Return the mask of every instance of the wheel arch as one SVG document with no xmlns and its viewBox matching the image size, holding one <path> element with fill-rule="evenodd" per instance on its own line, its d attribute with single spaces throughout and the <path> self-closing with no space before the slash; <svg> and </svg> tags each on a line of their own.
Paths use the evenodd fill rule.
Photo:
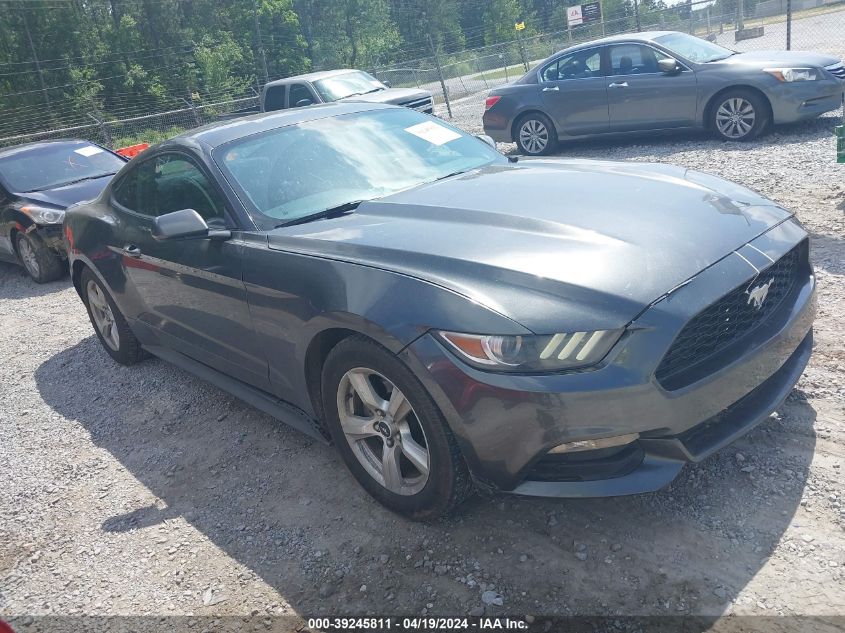
<svg viewBox="0 0 845 633">
<path fill-rule="evenodd" d="M 383 348 L 390 353 L 397 356 L 407 345 L 393 335 L 376 324 L 351 314 L 349 315 L 332 315 L 325 315 L 319 320 L 322 322 L 309 338 L 303 356 L 303 371 L 304 385 L 308 395 L 308 399 L 318 420 L 322 424 L 324 413 L 322 405 L 322 372 L 328 355 L 342 341 L 352 337 L 360 337 L 369 340 Z"/>
<path fill-rule="evenodd" d="M 729 92 L 736 90 L 746 90 L 753 93 L 761 98 L 767 109 L 768 122 L 771 124 L 773 117 L 773 110 L 770 100 L 764 91 L 757 87 L 749 84 L 736 84 L 721 89 L 712 95 L 708 100 L 703 112 L 703 125 L 705 129 L 712 130 L 711 116 L 713 108 L 715 108 L 719 98 Z"/>
</svg>

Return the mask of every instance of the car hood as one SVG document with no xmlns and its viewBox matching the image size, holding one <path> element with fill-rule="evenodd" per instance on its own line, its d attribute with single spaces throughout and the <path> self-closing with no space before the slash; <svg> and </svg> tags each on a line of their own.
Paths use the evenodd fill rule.
<svg viewBox="0 0 845 633">
<path fill-rule="evenodd" d="M 74 184 L 36 192 L 23 192 L 14 194 L 21 198 L 36 204 L 46 204 L 60 208 L 66 208 L 74 204 L 94 199 L 102 192 L 113 176 L 109 175 L 96 179 L 83 181 Z"/>
<path fill-rule="evenodd" d="M 738 64 L 762 69 L 773 67 L 823 67 L 835 64 L 840 60 L 836 57 L 825 54 L 797 51 L 756 51 L 737 54 L 715 63 L 731 65 Z"/>
<path fill-rule="evenodd" d="M 350 101 L 374 103 L 401 104 L 420 99 L 431 97 L 431 93 L 425 90 L 406 88 L 389 88 L 381 91 L 361 95 L 357 95 L 343 99 L 341 101 Z"/>
<path fill-rule="evenodd" d="M 567 318 L 594 327 L 621 327 L 666 293 L 791 215 L 752 191 L 716 177 L 667 165 L 573 160 L 521 160 L 516 164 L 496 164 L 359 205 L 357 212 L 341 217 L 277 229 L 268 233 L 269 248 L 297 250 L 389 269 L 447 287 L 515 320 L 535 332 L 553 332 L 565 302 Z"/>
</svg>

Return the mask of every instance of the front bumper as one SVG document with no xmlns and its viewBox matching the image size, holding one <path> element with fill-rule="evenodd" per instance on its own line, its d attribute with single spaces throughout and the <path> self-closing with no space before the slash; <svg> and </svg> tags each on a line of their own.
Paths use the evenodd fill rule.
<svg viewBox="0 0 845 633">
<path fill-rule="evenodd" d="M 506 375 L 481 372 L 462 364 L 430 334 L 417 340 L 403 353 L 440 407 L 459 442 L 472 474 L 482 487 L 521 494 L 560 497 L 610 496 L 655 491 L 670 482 L 687 462 L 701 460 L 731 442 L 765 419 L 786 398 L 807 364 L 812 349 L 812 324 L 815 313 L 815 280 L 809 267 L 777 310 L 746 337 L 727 363 L 687 386 L 667 392 L 656 379 L 653 373 L 683 325 L 704 308 L 756 275 L 745 259 L 767 255 L 776 260 L 807 236 L 795 223 L 786 222 L 753 241 L 754 249 L 742 247 L 742 256 L 730 255 L 651 307 L 630 325 L 629 332 L 606 358 L 602 366 L 592 371 L 551 375 Z M 563 467 L 564 477 L 549 476 L 549 449 L 566 442 L 611 437 L 638 432 L 639 439 L 618 452 Z"/>
<path fill-rule="evenodd" d="M 53 225 L 39 225 L 34 230 L 44 242 L 54 253 L 62 258 L 67 258 L 66 247 L 64 241 L 63 229 L 62 224 L 55 224 Z"/>
<path fill-rule="evenodd" d="M 769 97 L 772 108 L 773 120 L 774 124 L 789 123 L 814 118 L 827 112 L 835 110 L 842 106 L 845 89 L 845 82 L 834 79 L 821 79 L 813 81 L 781 83 L 771 88 Z"/>
</svg>

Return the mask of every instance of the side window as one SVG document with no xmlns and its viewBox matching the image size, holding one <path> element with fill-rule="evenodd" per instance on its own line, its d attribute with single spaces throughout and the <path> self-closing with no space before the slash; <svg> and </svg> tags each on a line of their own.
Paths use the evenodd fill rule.
<svg viewBox="0 0 845 633">
<path fill-rule="evenodd" d="M 541 80 L 546 81 L 553 81 L 588 78 L 601 76 L 601 54 L 599 49 L 582 50 L 560 58 L 555 62 L 545 68 L 541 73 Z"/>
<path fill-rule="evenodd" d="M 149 202 L 149 215 L 157 216 L 183 209 L 194 209 L 209 223 L 215 220 L 217 224 L 225 222 L 224 204 L 217 191 L 208 180 L 205 175 L 193 162 L 179 155 L 163 154 L 150 161 L 154 163 L 154 179 Z"/>
<path fill-rule="evenodd" d="M 148 201 L 151 194 L 151 187 L 154 181 L 155 159 L 141 162 L 131 170 L 118 182 L 113 191 L 113 196 L 116 202 L 122 206 L 137 213 L 148 214 Z"/>
<path fill-rule="evenodd" d="M 283 86 L 273 86 L 268 88 L 265 94 L 264 105 L 265 111 L 269 112 L 284 109 L 285 105 L 284 99 L 285 97 L 285 90 L 287 86 L 281 85 Z"/>
<path fill-rule="evenodd" d="M 295 104 L 303 100 L 308 100 L 312 103 L 314 103 L 314 98 L 308 88 L 302 84 L 290 84 L 289 101 L 289 108 L 299 107 Z"/>
<path fill-rule="evenodd" d="M 657 56 L 652 48 L 645 46 L 633 44 L 610 46 L 610 55 L 611 75 L 629 75 L 660 72 L 657 63 Z"/>
</svg>

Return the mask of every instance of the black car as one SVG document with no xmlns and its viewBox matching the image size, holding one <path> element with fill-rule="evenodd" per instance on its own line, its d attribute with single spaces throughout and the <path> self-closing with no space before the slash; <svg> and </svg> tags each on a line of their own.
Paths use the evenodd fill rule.
<svg viewBox="0 0 845 633">
<path fill-rule="evenodd" d="M 124 165 L 126 159 L 98 145 L 82 140 L 57 140 L 22 145 L 0 149 L 0 260 L 22 264 L 29 275 L 37 282 L 42 283 L 58 279 L 66 273 L 66 256 L 61 230 L 65 210 L 71 205 L 97 197 L 111 177 Z"/>
<path fill-rule="evenodd" d="M 149 352 L 187 369 L 320 440 L 332 440 L 359 483 L 384 505 L 417 518 L 430 518 L 448 510 L 477 489 L 557 497 L 629 494 L 654 490 L 670 482 L 686 462 L 701 460 L 766 418 L 790 392 L 811 355 L 815 286 L 806 233 L 789 212 L 748 189 L 712 176 L 667 165 L 564 160 L 508 160 L 485 143 L 427 115 L 404 108 L 346 103 L 285 111 L 195 130 L 149 150 L 122 170 L 95 201 L 72 208 L 64 221 L 74 282 L 106 351 L 119 363 L 133 364 Z"/>
</svg>

